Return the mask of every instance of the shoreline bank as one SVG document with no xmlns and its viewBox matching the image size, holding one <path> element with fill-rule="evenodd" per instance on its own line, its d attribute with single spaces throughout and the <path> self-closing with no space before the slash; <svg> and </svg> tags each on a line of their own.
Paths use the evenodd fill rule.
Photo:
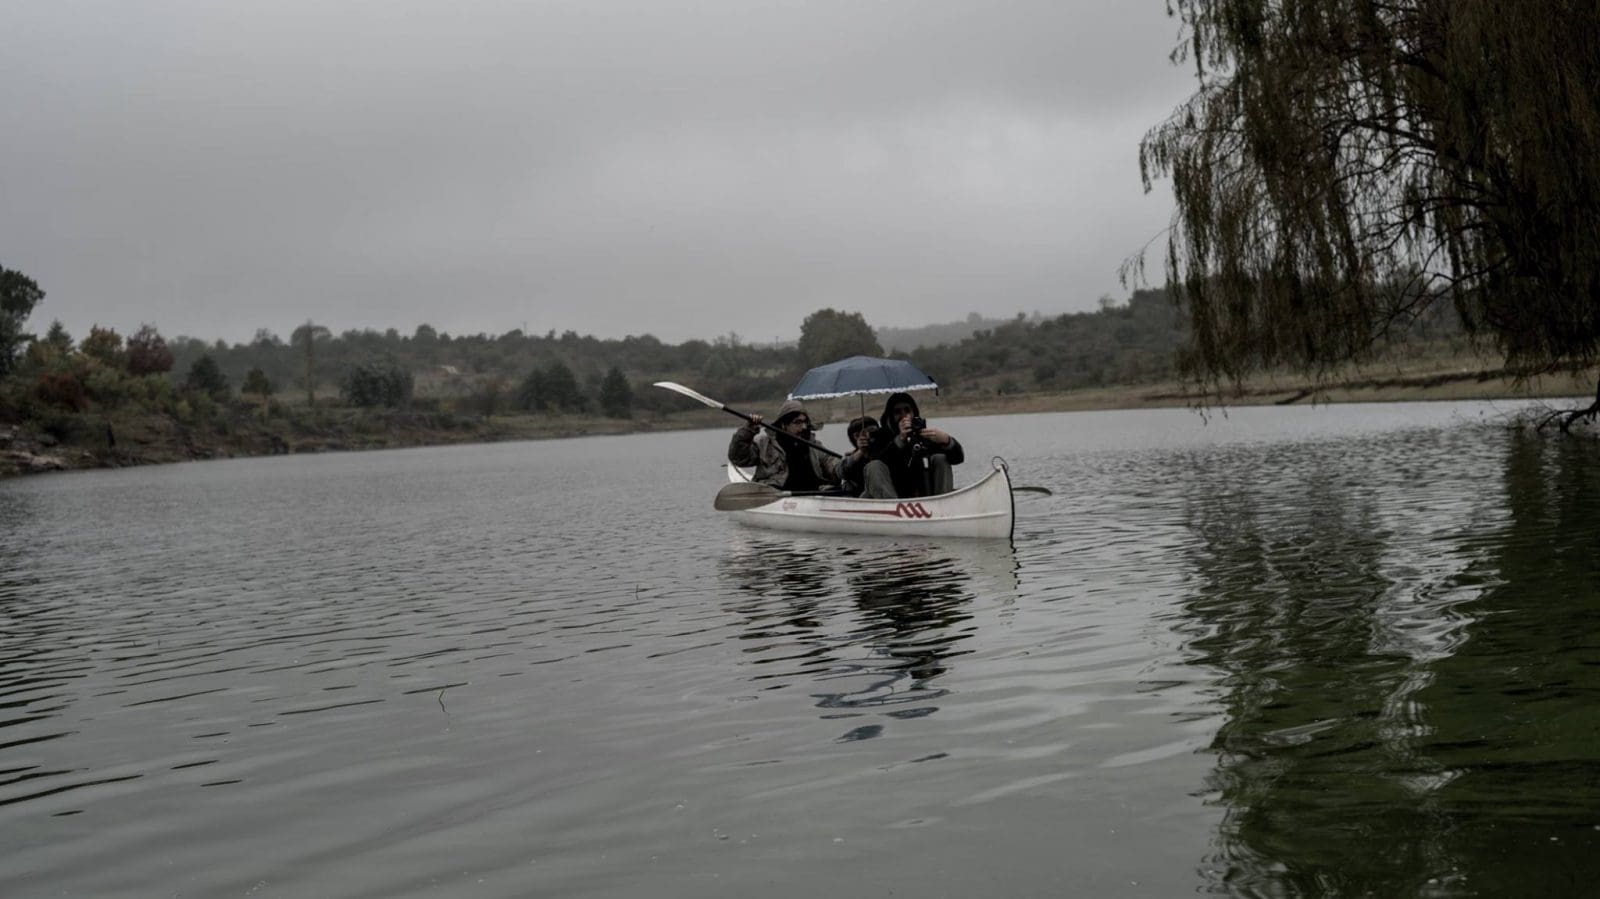
<svg viewBox="0 0 1600 899">
<path fill-rule="evenodd" d="M 0 477 L 226 458 L 615 435 L 737 426 L 730 415 L 706 407 L 631 419 L 518 415 L 459 420 L 445 428 L 433 417 L 396 413 L 370 419 L 351 413 L 329 427 L 295 433 L 241 417 L 219 432 L 202 432 L 161 417 L 147 420 L 105 419 L 103 431 L 61 439 L 21 424 L 0 427 Z M 1593 396 L 1597 370 L 1527 381 L 1498 370 L 1457 368 L 1353 378 L 1320 387 L 1295 379 L 1257 378 L 1221 395 L 1202 393 L 1180 382 L 991 396 L 931 397 L 924 411 L 939 418 L 1155 408 L 1223 409 L 1238 406 L 1380 402 L 1549 401 L 1554 408 L 1576 405 Z M 813 404 L 821 420 L 842 423 L 860 412 L 848 399 Z M 760 412 L 775 402 L 738 404 L 743 411 Z M 868 415 L 882 411 L 867 403 Z"/>
</svg>

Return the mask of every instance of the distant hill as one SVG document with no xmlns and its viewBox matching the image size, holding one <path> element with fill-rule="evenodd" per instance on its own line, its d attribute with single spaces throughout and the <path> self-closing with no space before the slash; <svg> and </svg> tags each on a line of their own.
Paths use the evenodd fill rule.
<svg viewBox="0 0 1600 899">
<path fill-rule="evenodd" d="M 947 344 L 957 344 L 982 330 L 991 330 L 1014 321 L 1040 321 L 1044 317 L 1037 311 L 1030 317 L 1021 313 L 1015 318 L 986 318 L 973 311 L 962 321 L 903 328 L 887 327 L 874 328 L 874 333 L 886 353 L 902 352 L 909 353 L 921 347 L 932 347 Z"/>
</svg>

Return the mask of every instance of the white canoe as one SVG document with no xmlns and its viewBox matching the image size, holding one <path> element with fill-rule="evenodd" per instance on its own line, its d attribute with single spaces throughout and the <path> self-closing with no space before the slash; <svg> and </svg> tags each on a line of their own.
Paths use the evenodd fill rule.
<svg viewBox="0 0 1600 899">
<path fill-rule="evenodd" d="M 768 504 L 726 513 L 742 524 L 791 531 L 908 537 L 1009 539 L 1013 534 L 1014 506 L 1009 474 L 1003 462 L 996 460 L 993 471 L 977 482 L 947 494 L 903 500 L 870 499 L 817 495 L 781 495 Z M 749 481 L 751 470 L 728 465 L 730 482 Z"/>
</svg>

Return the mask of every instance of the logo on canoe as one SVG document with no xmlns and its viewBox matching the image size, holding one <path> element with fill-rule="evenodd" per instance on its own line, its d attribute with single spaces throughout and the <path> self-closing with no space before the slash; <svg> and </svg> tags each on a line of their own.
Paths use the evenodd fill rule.
<svg viewBox="0 0 1600 899">
<path fill-rule="evenodd" d="M 933 517 L 931 513 L 920 503 L 901 503 L 896 506 L 896 513 L 897 517 L 915 518 L 924 519 Z"/>
<path fill-rule="evenodd" d="M 933 513 L 926 509 L 924 505 L 918 502 L 898 503 L 893 509 L 864 509 L 842 508 L 826 508 L 821 511 L 828 512 L 838 512 L 856 514 L 871 514 L 892 516 L 897 518 L 910 519 L 928 519 L 934 517 Z"/>
</svg>

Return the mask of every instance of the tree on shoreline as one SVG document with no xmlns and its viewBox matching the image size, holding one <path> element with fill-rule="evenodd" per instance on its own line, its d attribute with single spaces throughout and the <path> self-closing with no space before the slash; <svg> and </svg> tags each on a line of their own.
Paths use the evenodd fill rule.
<svg viewBox="0 0 1600 899">
<path fill-rule="evenodd" d="M 801 361 L 807 368 L 825 364 L 855 355 L 882 356 L 883 351 L 872 329 L 860 313 L 847 313 L 829 308 L 815 311 L 803 321 L 798 348 Z"/>
<path fill-rule="evenodd" d="M 8 375 L 15 369 L 19 353 L 23 345 L 33 338 L 22 330 L 24 323 L 45 294 L 33 280 L 19 271 L 11 270 L 0 264 L 0 376 Z"/>
<path fill-rule="evenodd" d="M 631 410 L 633 395 L 631 387 L 624 373 L 614 365 L 607 372 L 599 388 L 599 403 L 601 411 L 608 417 L 617 418 L 629 418 L 632 414 Z"/>
<path fill-rule="evenodd" d="M 1170 0 L 1169 9 L 1183 24 L 1175 60 L 1194 64 L 1200 89 L 1140 144 L 1140 163 L 1147 191 L 1154 176 L 1171 175 L 1177 207 L 1167 245 L 1167 284 L 1192 321 L 1192 374 L 1213 386 L 1282 364 L 1322 378 L 1344 361 L 1364 359 L 1376 343 L 1440 306 L 1451 307 L 1476 341 L 1496 347 L 1510 366 L 1531 375 L 1594 362 L 1600 349 L 1600 100 L 1600 6 L 1549 0 L 1511 4 L 1474 0 L 1400 0 L 1383 4 L 1314 0 L 1293 4 L 1263 4 L 1254 0 Z M 1592 406 L 1567 413 L 1560 424 L 1600 412 L 1600 393 Z"/>
</svg>

